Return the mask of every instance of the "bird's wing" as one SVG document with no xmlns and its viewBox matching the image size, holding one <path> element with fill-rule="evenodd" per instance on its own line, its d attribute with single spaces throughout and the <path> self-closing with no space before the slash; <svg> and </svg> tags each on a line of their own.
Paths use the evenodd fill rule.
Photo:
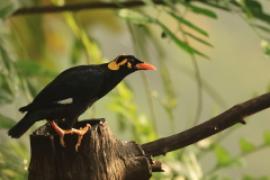
<svg viewBox="0 0 270 180">
<path fill-rule="evenodd" d="M 99 71 L 94 68 L 89 68 L 89 66 L 79 66 L 65 71 L 58 76 L 41 91 L 36 97 L 26 110 L 31 110 L 44 107 L 47 107 L 54 104 L 69 104 L 79 100 L 84 99 L 91 98 L 91 96 L 95 96 L 101 85 L 102 81 L 101 71 Z"/>
</svg>

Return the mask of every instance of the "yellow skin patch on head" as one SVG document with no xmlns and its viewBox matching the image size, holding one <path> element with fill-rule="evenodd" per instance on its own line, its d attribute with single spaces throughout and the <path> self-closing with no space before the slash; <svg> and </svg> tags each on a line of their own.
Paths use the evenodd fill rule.
<svg viewBox="0 0 270 180">
<path fill-rule="evenodd" d="M 127 66 L 130 70 L 132 68 L 132 64 L 129 62 L 128 61 Z"/>
<path fill-rule="evenodd" d="M 122 60 L 120 63 L 117 64 L 115 61 L 112 61 L 112 62 L 108 64 L 108 68 L 111 70 L 119 70 L 120 66 L 122 66 L 126 64 L 127 63 L 127 59 Z"/>
<path fill-rule="evenodd" d="M 119 70 L 120 66 L 119 68 L 118 64 L 114 61 L 108 64 L 108 68 L 111 70 Z"/>
</svg>

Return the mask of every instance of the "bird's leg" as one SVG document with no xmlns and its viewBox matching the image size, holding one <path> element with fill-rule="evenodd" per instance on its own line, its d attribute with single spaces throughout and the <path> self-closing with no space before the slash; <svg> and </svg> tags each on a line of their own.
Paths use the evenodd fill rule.
<svg viewBox="0 0 270 180">
<path fill-rule="evenodd" d="M 88 131 L 91 127 L 91 125 L 87 123 L 85 127 L 82 128 L 82 127 L 79 129 L 73 129 L 74 133 L 77 134 L 78 134 L 78 138 L 77 142 L 75 146 L 75 150 L 78 151 L 78 149 L 81 143 L 83 137 Z"/>
<path fill-rule="evenodd" d="M 73 128 L 71 129 L 65 130 L 59 127 L 54 121 L 50 121 L 50 123 L 52 127 L 59 136 L 60 138 L 60 144 L 64 147 L 65 147 L 64 136 L 67 134 L 76 134 L 78 135 L 78 139 L 76 144 L 75 147 L 76 151 L 78 151 L 78 149 L 81 143 L 83 137 L 88 131 L 91 127 L 91 125 L 90 124 L 86 124 L 86 126 L 82 128 L 78 129 Z"/>
<path fill-rule="evenodd" d="M 65 133 L 65 130 L 64 130 L 58 126 L 55 122 L 56 121 L 50 120 L 52 121 L 49 121 L 52 128 L 53 130 L 54 128 L 54 130 L 59 136 L 60 140 L 60 144 L 64 147 L 65 147 L 64 137 Z"/>
</svg>

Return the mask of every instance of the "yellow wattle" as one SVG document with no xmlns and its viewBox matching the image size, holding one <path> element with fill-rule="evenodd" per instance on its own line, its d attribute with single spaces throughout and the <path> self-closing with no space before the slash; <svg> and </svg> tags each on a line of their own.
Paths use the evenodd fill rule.
<svg viewBox="0 0 270 180">
<path fill-rule="evenodd" d="M 119 68 L 119 65 L 114 61 L 108 64 L 108 68 L 111 70 L 119 70 L 120 66 Z"/>
</svg>

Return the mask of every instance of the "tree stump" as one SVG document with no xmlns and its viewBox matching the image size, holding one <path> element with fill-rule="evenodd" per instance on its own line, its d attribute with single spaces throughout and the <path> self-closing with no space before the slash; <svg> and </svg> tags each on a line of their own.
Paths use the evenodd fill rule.
<svg viewBox="0 0 270 180">
<path fill-rule="evenodd" d="M 146 180 L 150 178 L 153 171 L 161 171 L 160 163 L 155 163 L 148 157 L 146 157 L 140 145 L 139 145 L 134 142 L 122 142 L 114 137 L 106 124 L 104 119 L 97 119 L 93 120 L 87 120 L 76 123 L 76 127 L 84 127 L 88 122 L 92 127 L 84 137 L 77 153 L 75 146 L 78 136 L 74 135 L 66 135 L 65 138 L 66 147 L 61 147 L 58 136 L 54 134 L 49 125 L 45 125 L 36 130 L 30 137 L 31 145 L 31 159 L 29 167 L 29 180 L 126 180 Z"/>
</svg>

